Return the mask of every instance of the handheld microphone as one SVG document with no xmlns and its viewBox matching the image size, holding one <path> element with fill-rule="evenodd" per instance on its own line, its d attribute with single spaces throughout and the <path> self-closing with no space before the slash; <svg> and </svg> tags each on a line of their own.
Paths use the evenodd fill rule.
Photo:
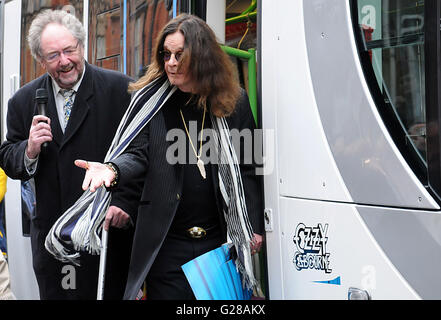
<svg viewBox="0 0 441 320">
<path fill-rule="evenodd" d="M 45 116 L 47 116 L 47 110 L 46 108 L 48 100 L 48 93 L 46 89 L 44 88 L 39 88 L 36 90 L 35 99 L 37 106 L 38 114 Z M 42 145 L 43 148 L 47 147 L 48 143 L 44 142 Z"/>
</svg>

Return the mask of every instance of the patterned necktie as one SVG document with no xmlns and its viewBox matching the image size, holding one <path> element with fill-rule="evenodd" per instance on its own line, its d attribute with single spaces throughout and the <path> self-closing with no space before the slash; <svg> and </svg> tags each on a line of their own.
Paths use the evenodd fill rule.
<svg viewBox="0 0 441 320">
<path fill-rule="evenodd" d="M 70 117 L 71 111 L 73 104 L 73 95 L 75 92 L 74 90 L 60 89 L 60 94 L 63 96 L 64 100 L 64 104 L 63 108 L 64 112 L 64 121 L 65 119 L 64 125 L 64 129 L 67 125 L 68 121 Z"/>
</svg>

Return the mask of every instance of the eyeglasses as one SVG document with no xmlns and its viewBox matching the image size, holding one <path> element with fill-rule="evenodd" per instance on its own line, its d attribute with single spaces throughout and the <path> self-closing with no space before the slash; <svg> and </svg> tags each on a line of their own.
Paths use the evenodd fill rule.
<svg viewBox="0 0 441 320">
<path fill-rule="evenodd" d="M 58 61 L 61 55 L 61 52 L 57 51 L 58 52 L 53 52 L 43 56 L 44 59 L 48 62 L 53 62 Z M 62 52 L 64 56 L 68 57 L 72 56 L 77 53 L 79 43 L 78 41 L 75 47 L 73 47 L 73 46 L 65 48 Z"/>
<path fill-rule="evenodd" d="M 160 52 L 163 57 L 164 62 L 166 62 L 170 60 L 172 55 L 174 55 L 177 62 L 179 62 L 184 52 L 183 51 L 179 51 L 175 53 L 173 53 L 167 50 L 164 50 Z"/>
</svg>

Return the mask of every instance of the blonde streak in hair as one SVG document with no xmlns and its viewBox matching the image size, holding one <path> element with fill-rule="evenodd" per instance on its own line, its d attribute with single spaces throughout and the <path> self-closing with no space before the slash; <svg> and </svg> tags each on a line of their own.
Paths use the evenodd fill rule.
<svg viewBox="0 0 441 320">
<path fill-rule="evenodd" d="M 129 92 L 133 92 L 141 89 L 155 79 L 161 76 L 161 72 L 154 62 L 153 63 L 149 65 L 147 70 L 143 76 L 135 82 L 130 83 L 128 89 Z"/>
<path fill-rule="evenodd" d="M 133 92 L 141 89 L 155 79 L 163 75 L 165 71 L 161 69 L 160 64 L 159 66 L 160 61 L 157 61 L 157 53 L 159 49 L 159 45 L 160 43 L 164 44 L 162 39 L 164 35 L 164 28 L 167 26 L 164 26 L 155 39 L 155 43 L 152 49 L 152 60 L 143 76 L 135 82 L 129 84 L 128 91 Z M 165 36 L 164 39 L 165 41 Z"/>
</svg>

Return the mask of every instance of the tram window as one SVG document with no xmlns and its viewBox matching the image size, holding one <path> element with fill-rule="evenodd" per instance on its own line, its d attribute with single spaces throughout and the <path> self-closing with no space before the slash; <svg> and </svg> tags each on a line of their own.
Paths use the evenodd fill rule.
<svg viewBox="0 0 441 320">
<path fill-rule="evenodd" d="M 389 109 L 388 114 L 396 117 L 397 126 L 406 147 L 416 154 L 425 165 L 427 156 L 425 86 L 424 51 L 424 0 L 357 0 L 358 20 L 364 43 L 364 50 L 368 51 L 375 78 L 384 101 L 381 107 Z"/>
<path fill-rule="evenodd" d="M 127 21 L 127 74 L 136 79 L 143 75 L 147 66 L 151 63 L 152 50 L 157 36 L 162 27 L 172 18 L 172 10 L 169 10 L 166 1 L 151 1 L 131 0 L 127 2 L 127 11 L 128 9 Z"/>
<path fill-rule="evenodd" d="M 120 7 L 111 11 L 103 13 L 97 15 L 96 20 L 96 64 L 99 66 L 110 69 L 119 70 L 120 62 L 120 46 L 121 38 Z"/>
<path fill-rule="evenodd" d="M 120 4 L 120 1 L 110 0 L 100 0 L 98 1 L 90 1 L 88 14 L 89 18 L 88 35 L 88 62 L 95 65 L 108 69 L 122 71 L 121 51 L 122 35 L 122 19 L 121 15 L 122 11 Z"/>
</svg>

